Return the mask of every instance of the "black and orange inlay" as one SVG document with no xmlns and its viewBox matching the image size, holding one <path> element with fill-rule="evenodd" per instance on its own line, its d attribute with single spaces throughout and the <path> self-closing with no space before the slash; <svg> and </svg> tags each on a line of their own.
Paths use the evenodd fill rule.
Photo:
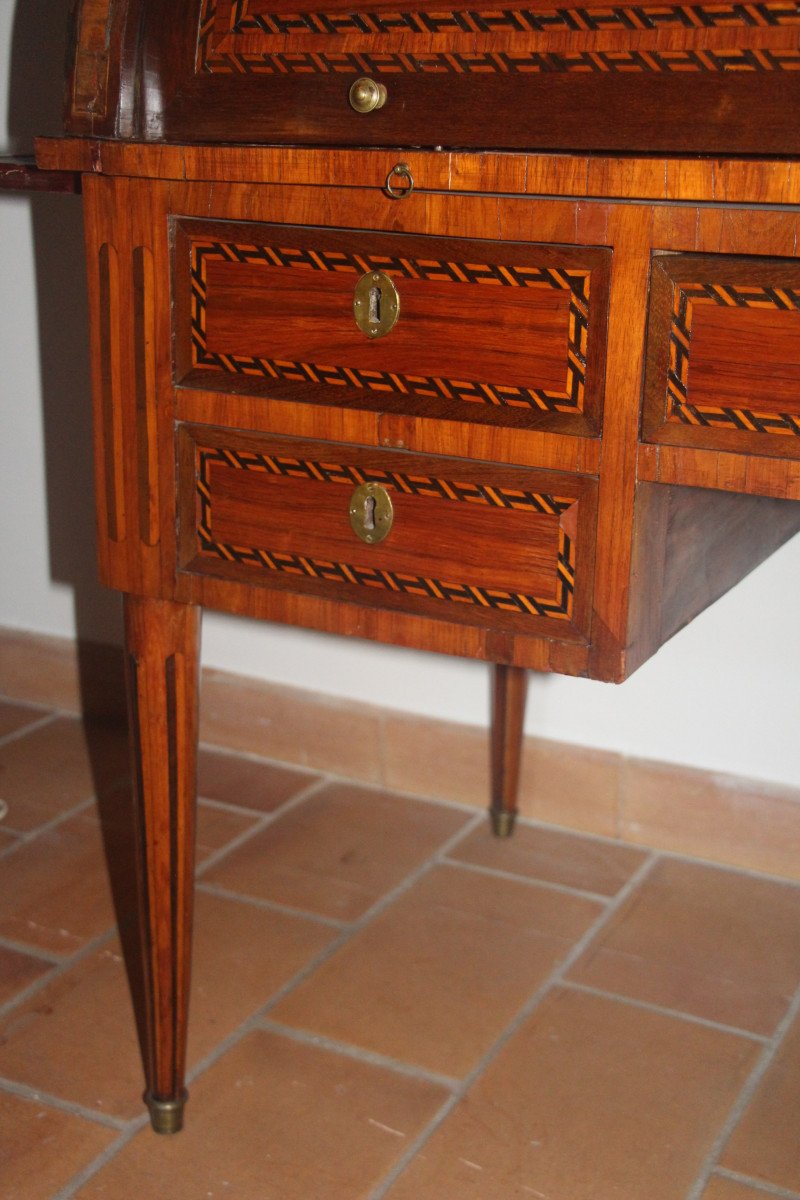
<svg viewBox="0 0 800 1200">
<path fill-rule="evenodd" d="M 523 511 L 557 518 L 576 502 L 574 498 L 445 479 L 349 465 L 217 448 L 198 447 L 197 487 L 200 510 L 198 540 L 200 553 L 259 568 L 328 582 L 368 587 L 407 595 L 465 604 L 487 609 L 532 616 L 568 619 L 572 616 L 575 574 L 574 551 L 572 541 L 560 527 L 555 596 L 545 597 L 475 586 L 461 581 L 446 581 L 351 563 L 321 560 L 298 554 L 271 551 L 267 548 L 232 545 L 215 538 L 213 531 L 213 496 L 208 471 L 213 464 L 222 464 L 235 470 L 256 471 L 355 488 L 366 482 L 375 482 L 392 491 L 435 499 Z"/>
<path fill-rule="evenodd" d="M 237 74 L 470 73 L 657 72 L 762 72 L 800 69 L 800 49 L 794 47 L 737 48 L 728 46 L 670 50 L 654 47 L 627 51 L 598 49 L 564 53 L 520 48 L 513 42 L 491 50 L 469 49 L 469 40 L 490 34 L 516 39 L 521 35 L 658 31 L 663 30 L 772 29 L 800 25 L 800 7 L 795 0 L 769 0 L 763 3 L 651 4 L 523 9 L 489 9 L 371 12 L 367 11 L 253 12 L 249 0 L 233 0 L 228 29 L 218 29 L 219 0 L 204 0 L 197 69 L 204 72 Z M 378 49 L 340 52 L 315 49 L 287 51 L 274 40 L 314 35 L 335 38 L 354 34 L 381 41 L 399 34 L 420 36 L 421 48 L 382 52 Z M 431 50 L 431 38 L 446 38 L 450 44 Z"/>
<path fill-rule="evenodd" d="M 193 366 L 281 381 L 319 384 L 474 403 L 572 413 L 583 411 L 587 354 L 590 271 L 583 269 L 453 262 L 388 255 L 347 254 L 339 251 L 212 242 L 193 242 L 191 258 Z M 517 387 L 487 382 L 358 369 L 340 365 L 225 354 L 209 349 L 206 332 L 207 264 L 214 259 L 241 263 L 353 274 L 357 278 L 369 271 L 381 271 L 400 278 L 446 281 L 466 285 L 556 289 L 569 294 L 569 315 L 564 390 Z"/>
<path fill-rule="evenodd" d="M 800 436 L 800 414 L 761 413 L 745 408 L 718 407 L 692 404 L 689 399 L 689 373 L 694 307 L 702 304 L 731 307 L 764 307 L 787 311 L 800 310 L 800 293 L 787 287 L 767 287 L 696 282 L 673 284 L 673 305 L 670 333 L 667 385 L 669 411 L 667 419 L 697 426 L 729 428 L 753 432 Z"/>
</svg>

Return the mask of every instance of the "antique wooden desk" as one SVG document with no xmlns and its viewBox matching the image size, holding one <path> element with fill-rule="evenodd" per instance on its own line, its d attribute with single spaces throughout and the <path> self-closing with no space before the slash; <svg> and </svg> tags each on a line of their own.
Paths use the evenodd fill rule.
<svg viewBox="0 0 800 1200">
<path fill-rule="evenodd" d="M 492 816 L 501 835 L 512 827 L 527 668 L 620 681 L 800 526 L 800 447 L 800 163 L 800 7 L 782 0 L 746 6 L 689 1 L 604 8 L 541 0 L 521 10 L 455 9 L 385 0 L 363 12 L 333 0 L 311 12 L 255 0 L 83 0 L 75 9 L 66 138 L 38 145 L 41 166 L 83 173 L 91 312 L 101 578 L 125 594 L 127 650 L 141 821 L 142 929 L 149 974 L 148 1101 L 156 1130 L 172 1132 L 181 1125 L 190 946 L 199 614 L 204 607 L 490 661 L 495 671 Z"/>
</svg>

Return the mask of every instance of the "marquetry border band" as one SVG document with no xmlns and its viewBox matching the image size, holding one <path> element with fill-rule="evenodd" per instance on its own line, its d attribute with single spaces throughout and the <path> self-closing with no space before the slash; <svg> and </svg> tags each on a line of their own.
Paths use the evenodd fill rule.
<svg viewBox="0 0 800 1200">
<path fill-rule="evenodd" d="M 783 286 L 766 287 L 703 282 L 677 283 L 673 283 L 673 303 L 670 332 L 667 383 L 668 420 L 696 426 L 737 429 L 752 432 L 800 436 L 800 413 L 762 413 L 746 408 L 721 407 L 691 404 L 689 397 L 689 376 L 694 308 L 700 304 L 740 308 L 755 307 L 789 311 L 800 311 L 800 292 Z"/>
<path fill-rule="evenodd" d="M 590 282 L 590 271 L 583 269 L 494 264 L 466 264 L 429 259 L 419 260 L 398 255 L 348 254 L 338 251 L 235 244 L 223 242 L 193 242 L 191 250 L 192 300 L 192 366 L 281 382 L 311 383 L 479 404 L 571 413 L 583 412 L 585 388 Z M 460 284 L 556 290 L 567 293 L 569 301 L 564 390 L 513 386 L 466 379 L 453 379 L 264 357 L 224 354 L 209 348 L 206 330 L 208 295 L 208 263 L 215 260 L 245 264 L 352 274 L 355 280 L 368 271 L 382 271 L 398 279 L 445 280 Z"/>
<path fill-rule="evenodd" d="M 420 475 L 406 475 L 392 471 L 219 448 L 197 447 L 197 490 L 199 502 L 198 542 L 201 556 L 211 556 L 253 567 L 326 582 L 374 588 L 388 592 L 464 604 L 490 610 L 540 617 L 567 619 L 572 617 L 575 573 L 573 542 L 560 527 L 555 596 L 543 597 L 447 581 L 356 564 L 324 560 L 257 547 L 237 546 L 216 539 L 213 532 L 213 495 L 209 473 L 213 465 L 345 486 L 349 489 L 373 481 L 392 491 L 446 501 L 463 502 L 558 518 L 577 501 L 572 498 L 487 485 L 467 483 Z"/>
<path fill-rule="evenodd" d="M 250 0 L 232 0 L 227 21 L 221 0 L 204 0 L 196 64 L 198 72 L 227 74 L 434 73 L 438 74 L 491 73 L 638 72 L 671 73 L 770 72 L 800 69 L 800 50 L 794 45 L 761 45 L 748 48 L 699 44 L 695 48 L 665 49 L 655 44 L 633 48 L 593 46 L 574 52 L 560 52 L 541 43 L 543 36 L 583 33 L 589 38 L 604 34 L 642 35 L 667 30 L 706 31 L 737 29 L 768 32 L 800 25 L 800 6 L 796 0 L 773 0 L 752 4 L 648 4 L 577 8 L 495 9 L 372 12 L 353 10 L 331 11 L 253 12 Z M 344 36 L 369 39 L 361 49 L 335 53 L 335 40 Z M 333 40 L 329 48 L 302 49 L 302 40 L 310 35 Z M 474 40 L 484 37 L 514 39 L 511 43 L 476 49 Z M 386 42 L 399 34 L 403 39 L 402 49 L 392 49 Z M 536 49 L 524 46 L 526 35 L 539 41 Z M 287 39 L 298 39 L 295 50 L 287 49 Z M 406 39 L 416 36 L 421 40 L 417 49 Z M 430 39 L 443 39 L 444 44 L 432 48 Z"/>
</svg>

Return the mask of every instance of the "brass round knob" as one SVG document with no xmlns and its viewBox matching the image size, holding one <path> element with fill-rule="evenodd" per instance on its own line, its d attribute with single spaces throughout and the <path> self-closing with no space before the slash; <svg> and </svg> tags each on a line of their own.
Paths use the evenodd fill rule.
<svg viewBox="0 0 800 1200">
<path fill-rule="evenodd" d="M 387 90 L 385 86 L 368 77 L 360 77 L 352 85 L 349 91 L 349 101 L 352 108 L 359 113 L 367 113 L 383 107 L 387 98 Z"/>
</svg>

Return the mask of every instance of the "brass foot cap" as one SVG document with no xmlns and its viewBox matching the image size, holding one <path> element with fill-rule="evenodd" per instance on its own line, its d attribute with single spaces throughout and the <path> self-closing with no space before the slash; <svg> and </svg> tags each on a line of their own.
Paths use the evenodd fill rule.
<svg viewBox="0 0 800 1200">
<path fill-rule="evenodd" d="M 517 815 L 515 811 L 506 811 L 490 810 L 490 814 L 493 832 L 497 837 L 504 838 L 510 837 L 513 832 Z"/>
<path fill-rule="evenodd" d="M 189 1094 L 185 1090 L 180 1098 L 173 1100 L 159 1100 L 146 1093 L 144 1098 L 149 1110 L 152 1128 L 158 1134 L 174 1134 L 182 1131 L 184 1107 Z"/>
</svg>

